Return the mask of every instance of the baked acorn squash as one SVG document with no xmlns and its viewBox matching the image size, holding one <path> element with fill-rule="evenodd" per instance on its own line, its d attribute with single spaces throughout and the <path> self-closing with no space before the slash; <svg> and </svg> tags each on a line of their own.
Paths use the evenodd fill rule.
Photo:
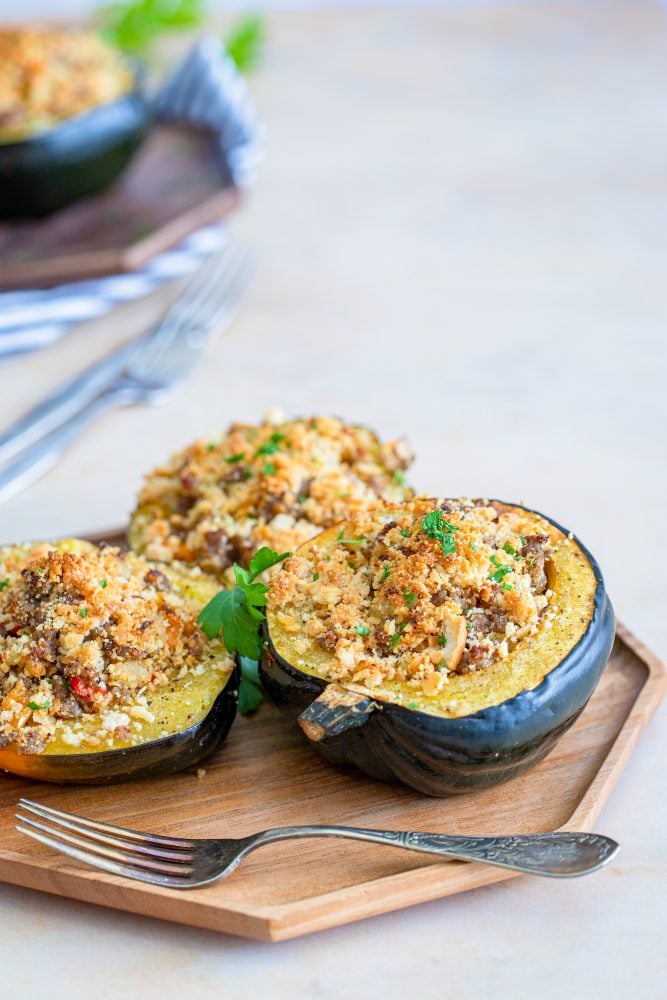
<svg viewBox="0 0 667 1000">
<path fill-rule="evenodd" d="M 614 616 L 598 565 L 586 548 L 563 527 L 535 511 L 497 501 L 418 500 L 398 506 L 387 506 L 327 530 L 301 547 L 271 583 L 259 677 L 275 706 L 297 722 L 314 748 L 331 763 L 355 766 L 373 778 L 402 783 L 425 794 L 443 797 L 507 781 L 541 761 L 584 709 L 608 660 L 615 632 Z"/>
<path fill-rule="evenodd" d="M 0 549 L 0 769 L 19 775 L 57 783 L 101 784 L 175 773 L 202 761 L 221 746 L 236 715 L 239 670 L 220 639 L 206 640 L 195 620 L 199 610 L 218 590 L 217 584 L 202 573 L 177 566 L 156 568 L 138 556 L 76 540 L 41 543 Z"/>
</svg>

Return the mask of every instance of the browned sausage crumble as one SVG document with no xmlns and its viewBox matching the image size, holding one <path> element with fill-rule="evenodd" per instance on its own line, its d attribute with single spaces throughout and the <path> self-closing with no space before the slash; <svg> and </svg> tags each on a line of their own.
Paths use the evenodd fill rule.
<svg viewBox="0 0 667 1000">
<path fill-rule="evenodd" d="M 78 542 L 79 551 L 67 551 L 42 542 L 31 546 L 0 550 L 0 747 L 14 744 L 19 753 L 40 754 L 57 732 L 73 747 L 83 741 L 93 747 L 116 740 L 140 742 L 143 722 L 152 722 L 151 694 L 191 672 L 196 674 L 214 659 L 221 668 L 232 666 L 227 654 L 209 645 L 196 620 L 200 606 L 172 583 L 168 576 L 139 557 Z M 98 735 L 85 735 L 77 722 L 92 714 L 99 718 Z"/>
<path fill-rule="evenodd" d="M 281 628 L 295 635 L 294 649 L 305 654 L 313 640 L 330 655 L 318 668 L 328 680 L 346 680 L 372 688 L 386 681 L 403 680 L 429 696 L 440 693 L 450 673 L 476 672 L 507 656 L 511 646 L 536 630 L 540 618 L 547 614 L 550 595 L 545 569 L 552 549 L 549 534 L 535 534 L 536 514 L 485 501 L 418 499 L 398 507 L 378 507 L 347 521 L 333 542 L 331 532 L 321 546 L 316 542 L 290 558 L 271 582 L 269 606 Z"/>
<path fill-rule="evenodd" d="M 131 529 L 132 545 L 152 560 L 192 562 L 230 582 L 229 568 L 235 561 L 245 566 L 257 548 L 267 545 L 280 552 L 291 551 L 329 525 L 360 510 L 377 499 L 401 501 L 413 494 L 404 484 L 405 472 L 413 457 L 403 441 L 380 442 L 370 430 L 331 418 L 316 417 L 279 423 L 265 422 L 259 425 L 234 424 L 220 439 L 196 441 L 149 475 L 140 494 Z"/>
</svg>

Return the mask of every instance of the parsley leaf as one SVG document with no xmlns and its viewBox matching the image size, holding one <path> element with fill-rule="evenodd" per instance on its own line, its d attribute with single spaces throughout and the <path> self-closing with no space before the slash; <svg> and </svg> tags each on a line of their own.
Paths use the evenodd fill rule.
<svg viewBox="0 0 667 1000">
<path fill-rule="evenodd" d="M 277 471 L 277 466 L 273 463 L 265 463 L 262 469 L 262 473 L 266 475 L 274 475 Z"/>
<path fill-rule="evenodd" d="M 491 555 L 491 562 L 496 569 L 490 573 L 488 579 L 498 583 L 502 584 L 504 590 L 512 589 L 511 586 L 503 582 L 505 576 L 514 572 L 512 565 L 506 565 L 500 562 L 495 555 Z"/>
<path fill-rule="evenodd" d="M 367 540 L 367 536 L 363 535 L 356 538 L 344 538 L 342 529 L 337 537 L 336 541 L 342 544 L 347 545 L 360 545 Z"/>
<path fill-rule="evenodd" d="M 370 627 L 359 625 L 354 626 L 354 630 L 359 636 L 364 637 L 369 635 L 371 631 Z"/>
<path fill-rule="evenodd" d="M 447 642 L 447 637 L 444 633 L 440 635 L 439 634 L 438 641 L 439 645 L 442 649 L 446 646 Z"/>
<path fill-rule="evenodd" d="M 4 590 L 9 584 L 10 582 L 9 578 L 4 580 L 0 581 L 0 591 Z"/>
<path fill-rule="evenodd" d="M 445 519 L 441 510 L 436 509 L 425 516 L 422 521 L 422 530 L 429 537 L 440 542 L 443 553 L 447 556 L 457 553 L 454 533 L 459 531 L 460 529 Z"/>
<path fill-rule="evenodd" d="M 254 660 L 259 657 L 260 643 L 257 617 L 251 613 L 243 587 L 238 586 L 231 590 L 219 592 L 203 609 L 198 618 L 203 630 L 209 639 L 217 637 L 222 629 L 225 645 L 229 652 L 235 652 Z"/>
<path fill-rule="evenodd" d="M 51 700 L 47 698 L 43 706 L 31 701 L 28 702 L 28 707 L 33 711 L 40 711 L 49 709 L 51 705 Z"/>
<path fill-rule="evenodd" d="M 389 563 L 385 562 L 383 565 L 383 573 L 381 577 L 379 582 L 383 582 L 390 576 L 390 572 Z"/>
<path fill-rule="evenodd" d="M 393 475 L 393 481 L 398 485 L 403 485 L 405 481 L 405 474 L 403 470 L 397 469 Z"/>
<path fill-rule="evenodd" d="M 403 596 L 409 609 L 411 610 L 417 599 L 417 595 L 413 592 L 409 591 L 406 587 L 403 592 Z"/>
<path fill-rule="evenodd" d="M 225 462 L 229 464 L 233 464 L 237 463 L 241 461 L 245 458 L 245 453 L 238 453 L 231 456 L 225 458 Z"/>
<path fill-rule="evenodd" d="M 282 554 L 277 553 L 267 546 L 262 546 L 254 555 L 250 561 L 249 566 L 249 571 L 253 579 L 266 570 L 282 562 L 290 556 L 291 552 L 286 552 Z"/>
<path fill-rule="evenodd" d="M 261 59 L 265 40 L 265 29 L 264 22 L 258 15 L 248 15 L 239 20 L 225 39 L 225 49 L 241 73 L 245 73 L 255 68 Z"/>
<path fill-rule="evenodd" d="M 257 710 L 263 701 L 263 692 L 259 678 L 258 663 L 245 657 L 241 657 L 240 667 L 241 671 L 238 699 L 238 707 L 240 715 L 248 715 Z"/>
<path fill-rule="evenodd" d="M 268 587 L 256 578 L 267 569 L 285 560 L 291 553 L 279 554 L 267 547 L 262 547 L 255 553 L 247 569 L 235 564 L 234 571 L 237 584 L 233 589 L 221 591 L 212 598 L 199 614 L 198 619 L 208 639 L 214 639 L 222 633 L 225 645 L 229 653 L 235 653 L 254 661 L 258 660 L 261 646 L 259 627 L 264 618 L 264 608 L 267 602 Z"/>
</svg>

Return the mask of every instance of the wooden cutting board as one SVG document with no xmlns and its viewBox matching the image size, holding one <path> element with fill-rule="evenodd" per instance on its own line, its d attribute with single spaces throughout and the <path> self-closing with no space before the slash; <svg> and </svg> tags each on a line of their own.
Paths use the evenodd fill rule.
<svg viewBox="0 0 667 1000">
<path fill-rule="evenodd" d="M 385 785 L 325 763 L 309 748 L 298 729 L 265 704 L 253 718 L 238 718 L 225 745 L 199 778 L 195 770 L 164 779 L 103 788 L 46 785 L 8 775 L 0 777 L 0 880 L 118 909 L 255 939 L 279 941 L 514 877 L 514 873 L 482 864 L 453 861 L 441 862 L 405 850 L 341 840 L 294 841 L 267 846 L 250 856 L 226 881 L 188 892 L 164 889 L 100 873 L 28 840 L 14 829 L 14 811 L 21 796 L 83 815 L 140 830 L 194 837 L 243 836 L 271 826 L 318 823 L 467 834 L 505 834 L 559 829 L 590 830 L 667 687 L 666 667 L 621 625 L 601 683 L 578 721 L 537 768 L 507 785 L 446 800 L 425 798 L 404 788 Z"/>
</svg>

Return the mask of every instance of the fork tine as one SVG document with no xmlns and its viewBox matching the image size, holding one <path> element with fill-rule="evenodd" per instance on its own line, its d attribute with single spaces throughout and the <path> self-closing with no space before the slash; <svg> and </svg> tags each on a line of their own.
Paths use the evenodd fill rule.
<svg viewBox="0 0 667 1000">
<path fill-rule="evenodd" d="M 146 844 L 152 844 L 165 848 L 173 848 L 187 850 L 191 850 L 195 847 L 191 840 L 172 838 L 151 834 L 146 834 L 130 829 L 103 823 L 37 803 L 22 797 L 19 801 L 18 806 L 26 811 L 33 813 L 43 819 L 57 819 L 77 822 L 82 826 L 112 835 L 117 835 L 127 840 L 133 840 Z"/>
<path fill-rule="evenodd" d="M 60 829 L 55 829 L 38 822 L 19 816 L 17 818 L 23 826 L 22 833 L 27 829 L 35 829 L 56 839 L 56 843 L 61 842 L 86 851 L 90 856 L 109 859 L 138 869 L 178 876 L 187 876 L 193 873 L 191 864 L 184 865 L 151 859 L 122 852 L 72 835 Z"/>
<path fill-rule="evenodd" d="M 34 830 L 17 825 L 16 830 L 46 846 L 56 850 L 77 860 L 115 875 L 119 875 L 149 883 L 168 887 L 183 888 L 189 887 L 189 883 L 185 880 L 171 875 L 161 874 L 140 870 L 90 853 L 64 843 L 59 842 Z"/>
<path fill-rule="evenodd" d="M 43 830 L 56 833 L 52 829 L 53 824 L 82 835 L 92 842 L 128 851 L 156 859 L 161 859 L 181 863 L 191 862 L 193 858 L 192 854 L 181 851 L 167 850 L 152 845 L 148 845 L 98 832 L 90 828 L 84 823 L 53 817 L 49 818 L 50 826 L 45 826 L 17 812 L 15 818 L 21 822 Z"/>
<path fill-rule="evenodd" d="M 212 255 L 199 269 L 188 285 L 182 297 L 168 312 L 154 332 L 154 339 L 160 341 L 171 339 L 177 331 L 184 323 L 188 323 L 193 315 L 197 315 L 202 303 L 209 294 L 211 290 L 216 288 L 234 256 L 234 252 L 230 244 L 227 244 L 222 251 Z"/>
<path fill-rule="evenodd" d="M 214 326 L 225 315 L 233 318 L 246 283 L 250 265 L 246 259 L 237 257 L 220 283 L 209 291 L 197 311 L 192 314 L 161 343 L 151 345 L 152 349 L 128 367 L 128 372 L 133 377 L 148 381 L 171 381 L 175 376 L 180 381 L 199 360 L 199 355 L 193 351 L 193 339 L 198 336 L 202 346 L 208 340 Z"/>
</svg>

